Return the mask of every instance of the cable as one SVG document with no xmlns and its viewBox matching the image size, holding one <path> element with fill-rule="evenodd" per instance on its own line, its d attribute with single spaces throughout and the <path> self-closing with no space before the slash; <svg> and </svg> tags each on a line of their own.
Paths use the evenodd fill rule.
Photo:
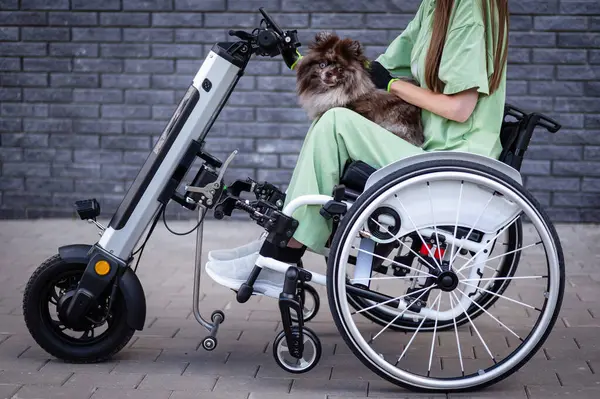
<svg viewBox="0 0 600 399">
<path fill-rule="evenodd" d="M 163 222 L 168 231 L 175 235 L 180 236 L 185 236 L 190 234 L 197 230 L 203 222 L 204 221 L 204 217 L 199 221 L 198 222 L 193 229 L 187 232 L 183 233 L 179 233 L 174 231 L 167 225 L 166 218 L 166 211 L 165 213 L 163 209 L 163 213 L 162 216 Z"/>
</svg>

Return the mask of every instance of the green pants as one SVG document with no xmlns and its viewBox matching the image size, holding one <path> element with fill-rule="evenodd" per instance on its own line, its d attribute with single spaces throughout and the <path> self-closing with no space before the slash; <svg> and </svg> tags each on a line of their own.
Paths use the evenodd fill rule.
<svg viewBox="0 0 600 399">
<path fill-rule="evenodd" d="M 287 192 L 286 205 L 293 199 L 306 195 L 331 195 L 334 187 L 339 184 L 343 169 L 348 160 L 360 160 L 376 168 L 380 168 L 400 159 L 424 152 L 421 148 L 412 145 L 358 114 L 345 108 L 333 108 L 313 123 L 306 137 Z M 292 216 L 300 222 L 294 238 L 315 252 L 322 252 L 331 233 L 331 222 L 323 218 L 319 213 L 321 206 L 311 206 L 299 207 Z"/>
</svg>

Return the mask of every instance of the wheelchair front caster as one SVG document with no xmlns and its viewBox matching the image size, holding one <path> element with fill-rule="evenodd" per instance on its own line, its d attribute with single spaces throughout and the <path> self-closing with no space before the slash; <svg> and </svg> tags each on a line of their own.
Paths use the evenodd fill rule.
<svg viewBox="0 0 600 399">
<path fill-rule="evenodd" d="M 216 337 L 212 337 L 211 336 L 204 338 L 201 344 L 204 350 L 205 349 L 207 351 L 212 351 L 216 348 L 217 344 L 217 340 Z"/>
<path fill-rule="evenodd" d="M 317 314 L 320 308 L 320 299 L 318 293 L 315 288 L 308 284 L 304 283 L 300 294 L 302 306 L 303 317 L 303 321 L 307 322 L 313 319 Z M 298 322 L 298 318 L 297 318 L 295 313 L 292 312 L 291 317 L 293 322 Z"/>
<path fill-rule="evenodd" d="M 293 355 L 290 351 L 286 337 L 285 331 L 281 331 L 274 340 L 273 347 L 273 355 L 276 362 L 281 368 L 290 373 L 298 374 L 307 372 L 314 368 L 320 360 L 322 349 L 320 341 L 315 333 L 310 329 L 302 327 L 303 347 L 299 358 Z M 293 337 L 299 337 L 299 331 L 298 327 L 292 327 L 292 333 Z"/>
<path fill-rule="evenodd" d="M 212 313 L 211 317 L 211 321 L 216 324 L 221 324 L 223 323 L 225 319 L 225 315 L 224 314 L 221 310 L 216 310 Z"/>
</svg>

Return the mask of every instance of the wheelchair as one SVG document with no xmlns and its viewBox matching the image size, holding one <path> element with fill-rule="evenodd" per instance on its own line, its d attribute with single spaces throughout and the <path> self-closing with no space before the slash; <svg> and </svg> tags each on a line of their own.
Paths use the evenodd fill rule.
<svg viewBox="0 0 600 399">
<path fill-rule="evenodd" d="M 262 8 L 262 23 L 254 32 L 230 31 L 239 41 L 215 44 L 107 227 L 97 222 L 101 206 L 95 198 L 75 203 L 80 218 L 96 225 L 102 233 L 98 243 L 62 246 L 33 273 L 24 292 L 23 313 L 28 330 L 39 345 L 54 357 L 73 362 L 100 362 L 122 350 L 136 331 L 144 328 L 146 309 L 144 290 L 135 272 L 144 248 L 169 202 L 199 213 L 196 234 L 193 315 L 208 333 L 202 342 L 204 350 L 216 350 L 219 326 L 225 321 L 225 314 L 217 309 L 207 321 L 199 312 L 203 221 L 210 210 L 218 220 L 231 216 L 234 211 L 245 212 L 265 230 L 262 239 L 285 248 L 298 226 L 293 212 L 303 205 L 319 206 L 321 215 L 330 221 L 333 230 L 323 255 L 328 263 L 326 275 L 311 271 L 301 263 L 293 265 L 256 255 L 252 272 L 236 290 L 236 299 L 243 304 L 253 295 L 267 295 L 254 285 L 266 268 L 283 274 L 281 292 L 273 296 L 278 302 L 283 329 L 274 339 L 272 350 L 276 363 L 290 373 L 308 373 L 320 360 L 322 349 L 317 333 L 306 325 L 319 310 L 319 296 L 310 283 L 326 286 L 329 308 L 339 333 L 354 355 L 377 375 L 397 385 L 418 391 L 451 392 L 479 389 L 502 380 L 521 368 L 541 347 L 554 326 L 561 305 L 564 288 L 564 261 L 560 242 L 553 225 L 536 199 L 523 186 L 519 169 L 535 128 L 540 126 L 555 134 L 561 126 L 546 116 L 526 113 L 508 104 L 501 134 L 503 151 L 499 160 L 458 152 L 433 152 L 410 157 L 377 170 L 357 160 L 349 163 L 332 195 L 310 195 L 285 203 L 285 194 L 272 184 L 246 179 L 225 185 L 223 175 L 238 151 L 234 151 L 224 163 L 204 149 L 205 139 L 253 55 L 271 57 L 300 46 L 296 31 L 283 31 Z M 182 183 L 197 158 L 202 162 L 193 180 L 181 190 Z"/>
</svg>

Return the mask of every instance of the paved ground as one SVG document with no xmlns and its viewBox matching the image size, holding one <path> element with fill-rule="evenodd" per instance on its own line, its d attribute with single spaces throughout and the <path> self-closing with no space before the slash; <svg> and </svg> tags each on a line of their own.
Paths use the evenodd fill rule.
<svg viewBox="0 0 600 399">
<path fill-rule="evenodd" d="M 253 299 L 245 305 L 237 304 L 231 292 L 213 284 L 204 276 L 201 309 L 208 317 L 213 309 L 223 309 L 228 317 L 219 335 L 219 347 L 211 354 L 198 347 L 206 332 L 198 326 L 191 314 L 194 237 L 175 237 L 159 226 L 144 255 L 139 274 L 146 291 L 149 309 L 146 328 L 135 335 L 128 346 L 112 361 L 96 365 L 68 365 L 48 356 L 29 336 L 21 315 L 22 290 L 32 270 L 46 258 L 54 254 L 59 245 L 78 242 L 91 244 L 97 237 L 95 228 L 82 221 L 0 222 L 0 398 L 146 398 L 150 399 L 219 398 L 270 398 L 424 397 L 393 386 L 369 371 L 351 355 L 333 325 L 322 289 L 322 311 L 311 326 L 319 335 L 324 345 L 323 361 L 311 372 L 301 376 L 286 374 L 276 366 L 270 354 L 272 340 L 280 329 L 275 301 L 267 298 Z M 495 398 L 600 397 L 600 252 L 598 245 L 600 230 L 597 226 L 563 226 L 557 226 L 565 251 L 568 277 L 566 296 L 561 317 L 542 351 L 514 376 L 484 391 L 457 396 Z M 260 231 L 253 225 L 241 222 L 209 222 L 206 226 L 205 250 L 241 245 Z M 172 225 L 181 232 L 192 224 L 181 222 Z M 313 256 L 307 263 L 320 266 L 322 260 Z"/>
</svg>

